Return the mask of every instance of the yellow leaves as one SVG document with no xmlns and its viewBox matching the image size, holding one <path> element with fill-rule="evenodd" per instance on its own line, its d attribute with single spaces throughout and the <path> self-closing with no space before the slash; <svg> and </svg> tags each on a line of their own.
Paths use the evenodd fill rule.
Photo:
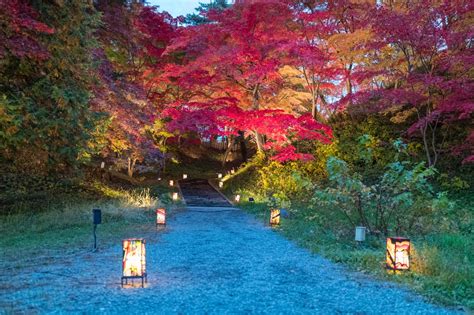
<svg viewBox="0 0 474 315">
<path fill-rule="evenodd" d="M 328 39 L 329 44 L 342 59 L 355 61 L 360 60 L 363 56 L 364 51 L 363 46 L 370 41 L 373 35 L 371 29 L 359 29 L 351 33 L 342 33 L 336 34 L 332 36 Z"/>
</svg>

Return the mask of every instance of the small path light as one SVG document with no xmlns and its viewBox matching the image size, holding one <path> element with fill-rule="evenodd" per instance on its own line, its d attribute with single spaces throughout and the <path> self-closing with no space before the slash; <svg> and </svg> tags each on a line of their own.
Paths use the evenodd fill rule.
<svg viewBox="0 0 474 315">
<path fill-rule="evenodd" d="M 172 180 L 169 181 L 169 186 L 174 186 L 174 181 Z"/>
<path fill-rule="evenodd" d="M 357 226 L 355 229 L 355 241 L 360 242 L 364 242 L 366 239 L 366 227 L 362 226 Z"/>
<path fill-rule="evenodd" d="M 145 239 L 137 238 L 139 239 L 127 239 L 122 241 L 123 252 L 122 267 L 122 272 L 121 285 L 128 284 L 128 279 L 141 279 L 142 283 L 142 287 L 144 287 L 144 282 L 147 282 L 146 263 L 146 258 Z"/>
<path fill-rule="evenodd" d="M 93 214 L 93 227 L 94 245 L 93 250 L 96 251 L 97 251 L 97 244 L 96 229 L 98 224 L 101 224 L 101 210 L 99 209 L 94 209 L 92 210 Z"/>
<path fill-rule="evenodd" d="M 156 224 L 157 226 L 162 225 L 166 225 L 166 209 L 164 208 L 160 208 L 156 210 Z"/>
<path fill-rule="evenodd" d="M 388 237 L 386 244 L 386 263 L 387 269 L 396 271 L 399 270 L 409 270 L 410 266 L 410 241 L 408 238 L 398 237 Z"/>
<path fill-rule="evenodd" d="M 177 201 L 179 198 L 179 196 L 177 192 L 174 192 L 172 196 L 172 200 L 175 201 Z"/>
<path fill-rule="evenodd" d="M 218 179 L 221 179 L 223 177 L 222 173 L 218 173 Z"/>
<path fill-rule="evenodd" d="M 222 182 L 224 181 L 220 181 L 219 184 L 219 188 L 223 188 L 224 183 Z"/>
<path fill-rule="evenodd" d="M 183 174 L 182 178 L 185 179 L 189 178 L 188 177 L 188 175 L 187 174 Z"/>
<path fill-rule="evenodd" d="M 235 170 L 233 167 L 230 172 L 232 173 L 230 174 L 235 174 Z"/>
<path fill-rule="evenodd" d="M 270 220 L 269 222 L 271 226 L 279 225 L 280 223 L 280 210 L 278 209 L 271 209 L 270 212 Z"/>
<path fill-rule="evenodd" d="M 240 201 L 241 196 L 240 195 L 236 195 L 235 197 L 235 201 L 237 202 L 241 202 Z"/>
</svg>

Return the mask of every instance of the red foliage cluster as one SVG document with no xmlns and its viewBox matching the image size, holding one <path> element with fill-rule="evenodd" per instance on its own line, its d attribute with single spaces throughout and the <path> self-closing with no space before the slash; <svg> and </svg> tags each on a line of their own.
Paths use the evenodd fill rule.
<svg viewBox="0 0 474 315">
<path fill-rule="evenodd" d="M 45 59 L 50 55 L 37 39 L 38 35 L 45 34 L 50 34 L 54 33 L 54 29 L 39 21 L 37 12 L 30 6 L 26 0 L 0 0 L 0 18 L 2 27 L 0 31 L 0 59 L 9 53 L 19 58 L 27 57 L 41 60 Z"/>
</svg>

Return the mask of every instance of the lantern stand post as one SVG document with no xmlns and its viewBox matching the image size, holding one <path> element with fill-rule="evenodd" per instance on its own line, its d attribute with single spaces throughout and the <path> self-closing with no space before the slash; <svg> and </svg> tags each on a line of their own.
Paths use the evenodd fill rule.
<svg viewBox="0 0 474 315">
<path fill-rule="evenodd" d="M 96 233 L 97 225 L 100 224 L 101 224 L 101 210 L 99 209 L 93 209 L 93 231 L 94 243 L 93 252 L 97 252 L 98 251 L 97 244 L 97 237 Z"/>
</svg>

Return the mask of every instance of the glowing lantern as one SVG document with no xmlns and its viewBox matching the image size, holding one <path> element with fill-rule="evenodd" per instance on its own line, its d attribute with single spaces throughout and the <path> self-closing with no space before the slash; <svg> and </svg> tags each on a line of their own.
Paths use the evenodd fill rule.
<svg viewBox="0 0 474 315">
<path fill-rule="evenodd" d="M 219 188 L 222 188 L 224 183 L 221 181 L 219 183 Z"/>
<path fill-rule="evenodd" d="M 170 186 L 174 186 L 174 181 L 172 180 L 170 180 L 169 183 Z"/>
<path fill-rule="evenodd" d="M 166 223 L 166 209 L 162 208 L 160 208 L 156 210 L 156 225 L 165 225 Z"/>
<path fill-rule="evenodd" d="M 279 225 L 280 223 L 280 210 L 278 209 L 271 209 L 270 214 L 270 225 Z"/>
<path fill-rule="evenodd" d="M 410 240 L 406 238 L 398 237 L 391 237 L 387 238 L 386 247 L 386 264 L 388 269 L 396 271 L 397 270 L 408 270 L 410 267 Z"/>
<path fill-rule="evenodd" d="M 187 179 L 188 175 L 187 174 L 183 174 L 183 179 Z"/>
<path fill-rule="evenodd" d="M 223 176 L 222 173 L 218 173 L 218 177 L 220 180 Z"/>
<path fill-rule="evenodd" d="M 175 201 L 177 201 L 179 197 L 177 192 L 174 192 L 172 196 L 172 199 Z"/>
<path fill-rule="evenodd" d="M 128 279 L 142 279 L 142 287 L 144 286 L 144 282 L 147 282 L 146 264 L 146 260 L 145 239 L 128 239 L 122 241 L 123 251 L 122 272 L 121 284 L 123 288 L 124 281 L 125 279 L 125 284 L 128 284 Z"/>
<path fill-rule="evenodd" d="M 230 172 L 232 173 L 230 174 L 235 174 L 235 170 L 233 167 Z"/>
<path fill-rule="evenodd" d="M 235 197 L 235 201 L 238 202 L 240 202 L 240 195 L 236 195 Z"/>
</svg>

